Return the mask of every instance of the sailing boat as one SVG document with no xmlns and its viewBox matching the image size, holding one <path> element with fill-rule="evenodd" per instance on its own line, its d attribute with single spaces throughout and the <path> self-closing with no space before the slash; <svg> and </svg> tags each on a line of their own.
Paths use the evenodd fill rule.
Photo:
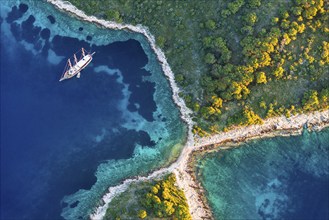
<svg viewBox="0 0 329 220">
<path fill-rule="evenodd" d="M 95 52 L 91 53 L 86 52 L 84 48 L 81 48 L 81 56 L 79 60 L 77 58 L 76 54 L 80 52 L 80 51 L 73 55 L 74 59 L 74 63 L 73 66 L 70 59 L 68 59 L 68 60 L 63 73 L 59 81 L 61 81 L 72 78 L 72 77 L 77 76 L 77 78 L 80 78 L 80 71 L 84 69 L 92 60 L 92 56 L 96 53 Z"/>
</svg>

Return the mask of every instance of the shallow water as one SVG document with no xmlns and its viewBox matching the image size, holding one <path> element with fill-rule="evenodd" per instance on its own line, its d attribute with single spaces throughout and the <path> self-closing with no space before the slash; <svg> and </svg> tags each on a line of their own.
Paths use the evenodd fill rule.
<svg viewBox="0 0 329 220">
<path fill-rule="evenodd" d="M 121 31 L 106 30 L 78 20 L 58 11 L 51 5 L 41 1 L 5 1 L 1 7 L 1 168 L 1 219 L 71 219 L 86 218 L 108 187 L 119 183 L 127 177 L 145 174 L 150 171 L 165 165 L 177 157 L 186 139 L 186 127 L 179 118 L 179 112 L 171 98 L 171 91 L 153 52 L 142 35 Z M 96 53 L 92 62 L 81 74 L 81 78 L 58 82 L 67 58 L 82 47 Z"/>
<path fill-rule="evenodd" d="M 206 194 L 216 219 L 329 219 L 329 128 L 318 133 L 314 132 L 311 133 L 305 132 L 300 136 L 284 137 L 278 137 L 252 141 L 233 149 L 220 151 L 215 153 L 208 154 L 198 159 L 198 168 L 199 178 L 207 193 Z"/>
</svg>

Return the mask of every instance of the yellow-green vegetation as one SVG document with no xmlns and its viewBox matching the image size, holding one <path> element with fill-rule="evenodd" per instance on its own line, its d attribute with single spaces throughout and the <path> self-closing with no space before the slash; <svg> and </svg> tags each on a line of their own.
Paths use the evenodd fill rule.
<svg viewBox="0 0 329 220">
<path fill-rule="evenodd" d="M 134 24 L 142 24 L 148 27 L 155 36 L 158 44 L 165 52 L 169 62 L 175 74 L 175 78 L 183 90 L 181 94 L 190 108 L 194 110 L 194 119 L 197 123 L 193 131 L 202 136 L 224 130 L 234 125 L 247 125 L 255 123 L 262 123 L 262 119 L 279 115 L 285 115 L 289 118 L 292 114 L 323 109 L 328 109 L 329 67 L 329 2 L 322 0 L 196 0 L 186 1 L 164 0 L 123 0 L 97 1 L 69 0 L 74 4 L 88 13 L 107 19 Z"/>
<path fill-rule="evenodd" d="M 151 182 L 142 182 L 137 184 L 135 183 L 130 186 L 128 190 L 112 200 L 106 213 L 105 219 L 160 219 L 158 218 L 165 219 L 190 220 L 191 218 L 185 196 L 182 190 L 178 189 L 175 185 L 176 179 L 174 174 L 169 174 L 162 180 Z"/>
</svg>

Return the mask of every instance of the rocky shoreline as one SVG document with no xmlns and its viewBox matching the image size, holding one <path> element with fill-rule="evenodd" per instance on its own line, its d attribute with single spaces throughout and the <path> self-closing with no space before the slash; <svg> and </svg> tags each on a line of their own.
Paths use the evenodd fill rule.
<svg viewBox="0 0 329 220">
<path fill-rule="evenodd" d="M 118 195 L 127 189 L 131 183 L 136 182 L 149 180 L 153 178 L 159 177 L 171 172 L 175 173 L 177 180 L 177 184 L 185 193 L 190 210 L 193 219 L 212 219 L 212 212 L 208 205 L 204 194 L 204 190 L 196 178 L 195 169 L 195 155 L 202 153 L 204 154 L 211 151 L 226 149 L 237 146 L 238 144 L 251 139 L 276 136 L 300 135 L 304 127 L 317 131 L 329 126 L 329 110 L 307 114 L 298 115 L 287 118 L 285 116 L 266 119 L 262 125 L 254 125 L 246 127 L 237 127 L 227 132 L 222 132 L 211 137 L 199 138 L 193 136 L 192 132 L 192 128 L 194 124 L 190 115 L 192 111 L 186 107 L 184 100 L 178 95 L 180 91 L 175 81 L 173 73 L 162 50 L 156 45 L 154 36 L 150 33 L 146 27 L 140 25 L 136 26 L 125 24 L 120 24 L 113 22 L 100 19 L 93 16 L 89 16 L 68 2 L 61 0 L 46 0 L 60 10 L 67 12 L 79 19 L 94 23 L 100 26 L 111 29 L 124 30 L 142 34 L 146 37 L 158 60 L 166 77 L 168 78 L 173 95 L 172 96 L 175 103 L 179 108 L 182 120 L 188 124 L 188 137 L 187 142 L 181 153 L 180 157 L 172 164 L 168 167 L 157 170 L 146 177 L 136 177 L 124 180 L 120 185 L 109 188 L 107 193 L 102 198 L 98 206 L 90 216 L 91 219 L 101 219 L 105 214 L 108 205 L 114 197 Z"/>
<path fill-rule="evenodd" d="M 182 120 L 188 125 L 188 143 L 193 143 L 192 126 L 193 128 L 194 123 L 189 115 L 193 113 L 186 105 L 183 99 L 178 95 L 181 91 L 177 84 L 173 73 L 164 53 L 156 44 L 155 38 L 150 32 L 147 27 L 140 25 L 133 26 L 135 25 L 117 23 L 112 21 L 108 21 L 98 18 L 94 16 L 88 16 L 82 11 L 78 9 L 68 1 L 58 0 L 47 0 L 47 2 L 51 3 L 58 9 L 68 13 L 73 16 L 81 20 L 91 22 L 101 27 L 110 29 L 119 30 L 124 30 L 144 35 L 150 45 L 158 60 L 162 68 L 164 74 L 168 80 L 172 91 L 172 97 L 174 102 L 177 106 L 179 108 Z"/>
<path fill-rule="evenodd" d="M 215 151 L 224 150 L 236 147 L 243 143 L 254 139 L 263 138 L 268 138 L 278 136 L 282 136 L 301 135 L 304 129 L 308 129 L 310 131 L 319 131 L 329 126 L 329 110 L 321 112 L 313 112 L 313 113 L 297 115 L 290 118 L 283 117 L 276 117 L 265 120 L 263 125 L 254 125 L 246 127 L 236 128 L 227 132 L 209 137 L 196 139 L 196 144 L 191 151 L 189 156 L 186 161 L 186 165 L 183 165 L 179 171 L 179 175 L 184 176 L 184 178 L 178 178 L 188 200 L 193 219 L 212 219 L 212 213 L 205 196 L 205 191 L 198 180 L 196 170 L 196 157 L 202 155 Z"/>
</svg>

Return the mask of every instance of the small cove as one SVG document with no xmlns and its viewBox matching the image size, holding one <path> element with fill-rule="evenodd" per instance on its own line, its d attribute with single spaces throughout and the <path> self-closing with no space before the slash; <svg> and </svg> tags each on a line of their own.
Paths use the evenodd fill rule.
<svg viewBox="0 0 329 220">
<path fill-rule="evenodd" d="M 145 174 L 170 162 L 177 156 L 186 139 L 186 127 L 179 118 L 179 111 L 172 101 L 170 87 L 150 47 L 142 35 L 121 31 L 106 30 L 89 23 L 80 21 L 56 10 L 49 3 L 30 1 L 6 2 L 1 9 L 1 131 L 1 204 L 1 217 L 6 218 L 33 219 L 37 218 L 46 219 L 63 217 L 69 219 L 86 218 L 108 187 L 117 184 L 127 177 Z M 73 79 L 59 84 L 58 79 L 65 65 L 66 59 L 82 47 L 96 52 L 97 56 L 83 72 L 80 79 Z"/>
<path fill-rule="evenodd" d="M 198 158 L 197 167 L 198 178 L 201 182 L 206 192 L 207 199 L 216 219 L 327 219 L 329 216 L 328 210 L 329 200 L 329 193 L 328 189 L 329 181 L 329 161 L 328 156 L 329 144 L 329 129 L 325 129 L 320 132 L 309 132 L 305 131 L 299 136 L 267 138 L 249 141 L 231 149 L 206 154 Z"/>
</svg>

